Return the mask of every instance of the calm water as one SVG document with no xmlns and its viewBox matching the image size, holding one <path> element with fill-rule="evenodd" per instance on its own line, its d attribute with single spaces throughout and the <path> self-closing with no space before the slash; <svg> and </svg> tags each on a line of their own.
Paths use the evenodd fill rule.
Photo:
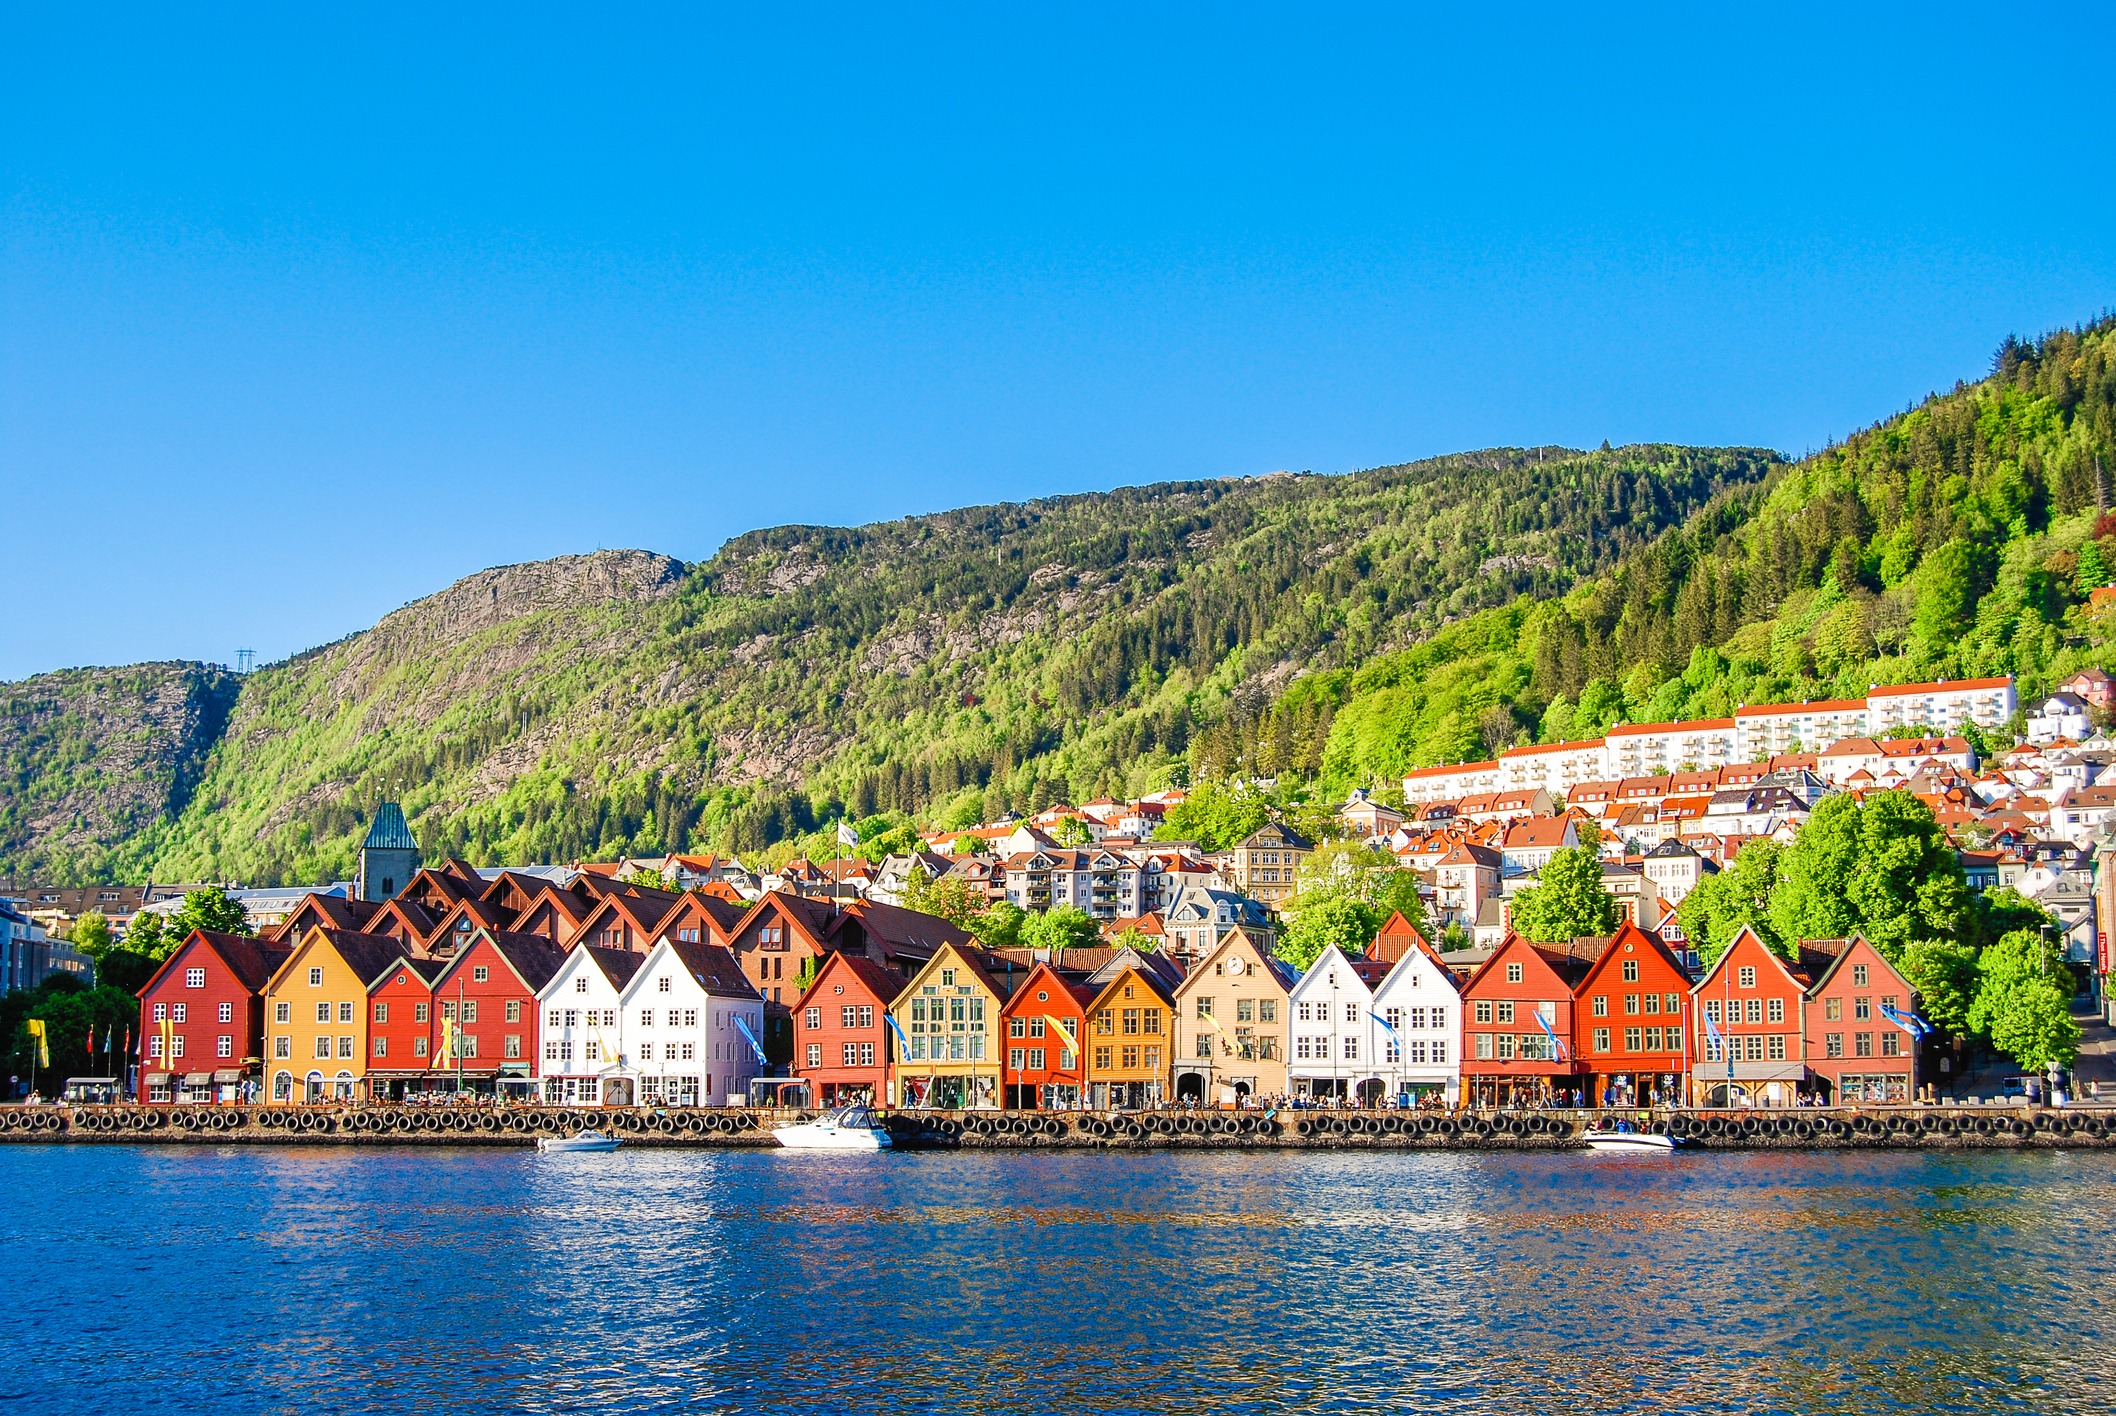
<svg viewBox="0 0 2116 1416">
<path fill-rule="evenodd" d="M 2102 1155 L 1922 1156 L 954 1155 L 859 1157 L 652 1152 L 550 1157 L 515 1151 L 334 1151 L 0 1146 L 0 1271 L 9 1312 L 0 1332 L 0 1405 L 38 1411 L 592 1410 L 1122 1412 L 2105 1411 L 2116 1405 L 2116 1184 Z"/>
</svg>

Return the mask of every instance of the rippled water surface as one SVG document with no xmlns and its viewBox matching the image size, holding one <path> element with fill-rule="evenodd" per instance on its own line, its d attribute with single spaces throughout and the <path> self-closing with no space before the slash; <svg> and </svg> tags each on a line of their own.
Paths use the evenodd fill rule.
<svg viewBox="0 0 2116 1416">
<path fill-rule="evenodd" d="M 0 1404 L 39 1411 L 665 1410 L 1098 1412 L 2107 1411 L 2112 1400 L 2116 1186 L 2101 1155 L 1468 1156 L 1433 1154 L 933 1154 L 842 1158 L 774 1153 L 287 1150 L 0 1146 L 0 1265 L 8 1311 L 0 1330 Z"/>
</svg>

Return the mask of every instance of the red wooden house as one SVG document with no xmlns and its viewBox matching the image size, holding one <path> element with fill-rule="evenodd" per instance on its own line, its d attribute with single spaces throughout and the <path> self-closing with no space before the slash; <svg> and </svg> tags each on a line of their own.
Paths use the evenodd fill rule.
<svg viewBox="0 0 2116 1416">
<path fill-rule="evenodd" d="M 440 932 L 441 918 L 423 905 L 400 896 L 387 902 L 361 927 L 360 932 L 379 936 L 385 935 L 396 940 L 405 953 L 424 956 L 429 951 L 429 941 Z"/>
<path fill-rule="evenodd" d="M 1905 1025 L 1888 1015 L 1915 1016 L 1920 999 L 1904 977 L 1869 943 L 1856 937 L 1842 941 L 1802 941 L 1803 952 L 1811 961 L 1828 960 L 1818 969 L 1805 1001 L 1805 1059 L 1813 1086 L 1831 1103 L 1906 1103 L 1916 1097 L 1919 1083 L 1917 1038 Z"/>
<path fill-rule="evenodd" d="M 513 918 L 501 905 L 466 896 L 457 901 L 444 912 L 426 940 L 426 951 L 437 957 L 451 958 L 462 949 L 479 930 L 495 931 L 507 928 Z"/>
<path fill-rule="evenodd" d="M 1463 987 L 1463 1089 L 1471 1105 L 1488 1106 L 1517 1102 L 1571 1101 L 1583 1098 L 1587 1069 L 1578 1057 L 1575 1041 L 1575 989 L 1604 950 L 1608 941 L 1582 940 L 1569 945 L 1538 944 L 1511 933 Z"/>
<path fill-rule="evenodd" d="M 1079 1107 L 1086 1095 L 1086 1057 L 1078 1043 L 1086 1028 L 1086 1013 L 1098 990 L 1060 975 L 1048 962 L 1038 962 L 1002 1005 L 999 1015 L 1006 1039 L 1002 1074 L 1004 1105 L 1010 1109 L 1071 1109 Z"/>
<path fill-rule="evenodd" d="M 432 983 L 445 964 L 429 957 L 403 957 L 394 969 L 383 971 L 370 980 L 368 990 L 368 1055 L 365 1079 L 370 1100 L 402 1100 L 407 1094 L 431 1089 L 434 1030 Z"/>
<path fill-rule="evenodd" d="M 578 935 L 588 915 L 600 901 L 579 893 L 548 885 L 515 918 L 511 927 L 513 932 L 538 934 L 559 947 Z"/>
<path fill-rule="evenodd" d="M 885 1102 L 891 1093 L 888 1084 L 893 1053 L 887 1011 L 905 985 L 904 977 L 861 956 L 834 951 L 825 956 L 814 980 L 795 1006 L 793 1025 L 796 1074 L 810 1081 L 818 1105 Z"/>
<path fill-rule="evenodd" d="M 1616 1106 L 1679 1104 L 1685 1093 L 1691 978 L 1673 953 L 1656 937 L 1626 920 L 1577 986 L 1576 1051 L 1588 1071 L 1588 1097 L 1593 1104 Z"/>
<path fill-rule="evenodd" d="M 663 924 L 678 906 L 678 898 L 672 894 L 657 891 L 633 893 L 614 892 L 605 895 L 588 913 L 567 943 L 622 950 L 642 954 L 649 952 L 660 937 Z"/>
<path fill-rule="evenodd" d="M 538 996 L 562 966 L 569 953 L 540 935 L 479 929 L 455 954 L 434 980 L 435 1053 L 442 1053 L 442 1028 L 454 1025 L 452 1054 L 434 1083 L 445 1090 L 460 1086 L 467 1091 L 529 1099 L 535 1091 L 539 1015 Z"/>
<path fill-rule="evenodd" d="M 1807 1077 L 1803 1041 L 1803 1007 L 1811 978 L 1794 964 L 1770 949 L 1746 926 L 1692 990 L 1692 1104 L 1713 1106 L 1793 1104 Z"/>
<path fill-rule="evenodd" d="M 376 902 L 353 899 L 344 896 L 310 893 L 284 920 L 261 931 L 260 937 L 273 946 L 291 948 L 289 941 L 298 941 L 313 927 L 355 932 L 364 931 L 384 906 Z"/>
<path fill-rule="evenodd" d="M 255 1095 L 263 1067 L 264 986 L 290 952 L 255 938 L 193 930 L 137 993 L 141 1003 L 139 1100 L 151 1103 L 232 1103 Z"/>
</svg>

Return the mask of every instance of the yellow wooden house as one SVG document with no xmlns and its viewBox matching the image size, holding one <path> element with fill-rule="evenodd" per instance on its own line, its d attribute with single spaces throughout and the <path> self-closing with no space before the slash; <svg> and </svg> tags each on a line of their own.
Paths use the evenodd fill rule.
<svg viewBox="0 0 2116 1416">
<path fill-rule="evenodd" d="M 311 927 L 265 986 L 265 1071 L 270 1101 L 285 1104 L 345 1103 L 362 1096 L 366 1065 L 370 985 L 406 957 L 403 946 L 395 937 Z"/>
<path fill-rule="evenodd" d="M 1086 1012 L 1086 1083 L 1090 1108 L 1098 1110 L 1160 1106 L 1168 1094 L 1174 1043 L 1172 998 L 1160 980 L 1141 962 L 1125 962 L 1115 969 Z"/>
<path fill-rule="evenodd" d="M 898 1048 L 892 1091 L 896 1106 L 934 1109 L 998 1108 L 1001 1098 L 1003 1047 L 999 1013 L 1007 995 L 1000 978 L 1012 976 L 987 956 L 968 946 L 945 944 L 915 975 L 890 1007 Z"/>
</svg>

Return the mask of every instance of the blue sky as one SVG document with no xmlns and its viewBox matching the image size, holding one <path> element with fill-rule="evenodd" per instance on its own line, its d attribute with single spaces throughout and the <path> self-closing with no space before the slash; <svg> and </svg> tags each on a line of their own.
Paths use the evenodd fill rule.
<svg viewBox="0 0 2116 1416">
<path fill-rule="evenodd" d="M 75 664 L 296 653 L 485 565 L 620 545 L 703 559 L 729 534 L 782 522 L 852 523 L 972 503 L 1175 478 L 1369 466 L 1484 445 L 1663 440 L 1808 449 L 1983 369 L 2000 338 L 2089 318 L 2116 301 L 2116 185 L 2094 124 L 2115 24 L 2100 10 L 1772 9 L 1769 20 L 1683 8 L 1461 15 L 1403 7 L 812 7 L 764 24 L 752 10 L 461 7 L 8 7 L 0 27 L 0 679 Z"/>
</svg>

